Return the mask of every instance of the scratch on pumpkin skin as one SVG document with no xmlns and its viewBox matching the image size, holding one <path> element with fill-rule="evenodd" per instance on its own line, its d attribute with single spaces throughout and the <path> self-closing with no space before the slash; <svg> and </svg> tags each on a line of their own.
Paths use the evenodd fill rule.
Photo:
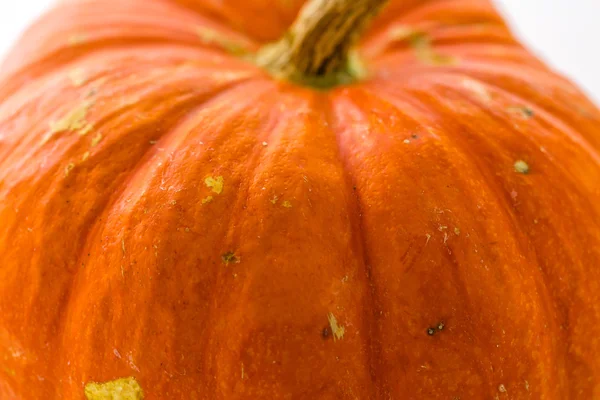
<svg viewBox="0 0 600 400">
<path fill-rule="evenodd" d="M 341 340 L 343 337 L 345 333 L 345 328 L 342 326 L 338 325 L 338 323 L 336 318 L 331 311 L 328 315 L 328 320 L 330 325 L 331 331 L 333 335 L 334 341 Z"/>
<path fill-rule="evenodd" d="M 221 194 L 223 190 L 224 185 L 224 181 L 223 176 L 219 176 L 215 178 L 215 177 L 210 176 L 206 178 L 205 179 L 205 183 L 208 188 L 212 189 L 213 192 L 217 194 Z"/>
<path fill-rule="evenodd" d="M 103 383 L 90 382 L 85 385 L 84 394 L 87 400 L 144 400 L 144 394 L 141 387 L 134 377 L 127 377 L 105 382 Z"/>
<path fill-rule="evenodd" d="M 87 160 L 89 158 L 90 154 L 89 150 L 88 152 L 85 152 L 82 157 L 81 161 L 83 162 Z"/>
<path fill-rule="evenodd" d="M 202 199 L 202 204 L 207 204 L 213 201 L 213 196 L 207 196 L 206 198 Z"/>
<path fill-rule="evenodd" d="M 121 242 L 121 246 L 123 255 L 124 257 L 126 253 L 125 243 L 124 238 L 122 238 Z"/>
<path fill-rule="evenodd" d="M 424 235 L 426 236 L 426 245 L 428 244 L 431 238 L 431 235 L 429 234 Z"/>
</svg>

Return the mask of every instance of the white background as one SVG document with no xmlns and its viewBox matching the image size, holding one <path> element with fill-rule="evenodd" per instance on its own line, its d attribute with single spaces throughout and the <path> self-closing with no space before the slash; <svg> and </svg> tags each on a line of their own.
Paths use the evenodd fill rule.
<svg viewBox="0 0 600 400">
<path fill-rule="evenodd" d="M 507 17 L 516 33 L 540 56 L 548 62 L 556 69 L 562 72 L 578 83 L 587 93 L 600 103 L 600 0 L 495 0 L 497 4 Z M 23 29 L 48 7 L 54 0 L 22 0 L 18 1 L 0 0 L 0 58 L 7 51 Z"/>
</svg>

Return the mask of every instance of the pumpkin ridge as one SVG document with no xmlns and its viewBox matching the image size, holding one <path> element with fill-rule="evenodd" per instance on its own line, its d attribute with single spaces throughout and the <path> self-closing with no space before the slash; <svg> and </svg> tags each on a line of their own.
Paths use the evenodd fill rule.
<svg viewBox="0 0 600 400">
<path fill-rule="evenodd" d="M 363 336 L 369 349 L 368 356 L 368 366 L 370 375 L 371 383 L 369 391 L 372 399 L 378 398 L 378 390 L 375 382 L 377 375 L 377 366 L 375 360 L 382 351 L 380 336 L 374 311 L 378 302 L 375 284 L 372 279 L 372 274 L 371 265 L 367 242 L 364 232 L 363 207 L 360 196 L 361 188 L 359 188 L 346 159 L 344 155 L 344 147 L 341 142 L 341 138 L 345 132 L 341 130 L 333 113 L 332 103 L 336 99 L 332 96 L 328 96 L 327 106 L 324 113 L 327 119 L 330 130 L 336 141 L 336 152 L 338 160 L 344 172 L 345 184 L 345 190 L 351 194 L 352 203 L 349 207 L 351 212 L 349 216 L 353 221 L 354 228 L 352 231 L 354 240 L 359 248 L 362 260 L 362 264 L 366 278 L 367 291 L 369 295 L 365 302 L 364 309 L 364 317 L 368 324 L 367 331 Z M 383 392 L 383 387 L 378 389 Z"/>
<path fill-rule="evenodd" d="M 558 319 L 564 327 L 561 331 L 555 332 L 555 337 L 561 338 L 563 342 L 570 344 L 575 341 L 574 333 L 571 324 L 573 310 L 565 306 L 564 299 L 551 294 L 557 289 L 552 276 L 554 272 L 543 266 L 538 255 L 539 246 L 527 232 L 523 220 L 519 218 L 519 214 L 511 204 L 506 196 L 506 190 L 503 186 L 505 182 L 495 180 L 490 170 L 487 174 L 490 179 L 484 180 L 492 192 L 496 193 L 495 199 L 503 200 L 499 208 L 505 211 L 515 232 L 526 239 L 526 243 L 520 244 L 521 254 L 532 253 L 540 270 L 539 276 L 543 282 L 538 305 L 543 308 L 543 312 L 548 314 L 559 313 Z M 554 362 L 559 364 L 567 363 L 566 367 L 561 364 L 560 370 L 568 371 L 565 378 L 569 381 L 575 381 L 573 374 L 577 365 L 581 363 L 585 365 L 585 361 L 581 361 L 574 355 L 565 355 L 555 348 L 553 354 Z M 445 104 L 438 103 L 434 100 L 433 104 L 427 102 L 430 113 L 439 115 L 442 120 L 453 111 Z M 482 136 L 483 140 L 477 141 L 477 147 L 479 151 L 486 146 L 491 148 L 482 152 L 493 152 L 492 148 L 498 146 Z M 583 195 L 586 191 L 582 191 L 577 197 L 580 202 L 584 202 L 588 206 L 585 211 L 589 214 L 595 214 L 594 209 L 588 198 Z M 504 125 L 508 131 L 513 131 L 512 125 L 492 113 L 487 112 L 488 117 L 496 121 L 500 126 Z M 570 260 L 577 260 L 581 258 L 567 246 L 564 250 Z M 522 135 L 523 139 L 532 144 L 531 148 L 538 149 L 538 145 L 531 136 Z M 561 167 L 549 162 L 548 167 L 559 171 L 562 176 L 565 172 Z M 452 136 L 451 142 L 456 145 L 460 142 L 461 135 Z M 566 178 L 560 180 L 566 185 L 570 185 L 576 178 Z M 468 151 L 469 158 L 476 160 L 477 156 L 475 151 Z M 558 226 L 552 226 L 549 232 L 558 232 L 562 228 Z M 570 293 L 567 298 L 577 298 L 576 293 Z M 576 185 L 566 191 L 577 192 Z M 456 95 L 461 97 L 464 93 L 456 91 Z M 462 128 L 472 131 L 471 127 L 463 126 Z M 560 134 L 564 134 L 564 130 L 556 129 Z M 450 126 L 446 131 L 455 131 Z M 555 242 L 562 242 L 558 236 Z M 552 393 L 552 389 L 548 387 L 548 393 Z M 495 182 L 492 188 L 490 182 Z M 421 100 L 421 104 L 427 103 Z M 600 231 L 600 225 L 596 226 Z M 550 301 L 550 306 L 546 305 Z M 490 143 L 485 145 L 481 143 Z"/>
</svg>

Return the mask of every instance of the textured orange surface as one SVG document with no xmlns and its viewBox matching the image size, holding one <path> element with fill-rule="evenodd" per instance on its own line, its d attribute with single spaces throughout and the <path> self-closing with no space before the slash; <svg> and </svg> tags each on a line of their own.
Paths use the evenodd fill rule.
<svg viewBox="0 0 600 400">
<path fill-rule="evenodd" d="M 371 77 L 350 87 L 319 91 L 275 81 L 249 62 L 230 55 L 231 45 L 251 51 L 280 36 L 299 9 L 301 1 L 233 0 L 78 0 L 60 2 L 17 43 L 0 76 L 0 400 L 83 399 L 85 384 L 135 376 L 147 399 L 518 399 L 575 400 L 600 398 L 600 112 L 569 82 L 556 75 L 516 42 L 488 0 L 393 0 L 366 36 L 360 50 Z"/>
</svg>

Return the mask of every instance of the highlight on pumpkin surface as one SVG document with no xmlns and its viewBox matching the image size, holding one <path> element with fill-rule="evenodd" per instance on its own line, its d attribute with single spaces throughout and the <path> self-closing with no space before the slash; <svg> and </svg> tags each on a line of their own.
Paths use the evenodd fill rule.
<svg viewBox="0 0 600 400">
<path fill-rule="evenodd" d="M 85 385 L 84 393 L 87 400 L 144 400 L 144 394 L 141 387 L 134 377 L 127 377 L 105 382 L 103 383 L 90 382 Z"/>
</svg>

